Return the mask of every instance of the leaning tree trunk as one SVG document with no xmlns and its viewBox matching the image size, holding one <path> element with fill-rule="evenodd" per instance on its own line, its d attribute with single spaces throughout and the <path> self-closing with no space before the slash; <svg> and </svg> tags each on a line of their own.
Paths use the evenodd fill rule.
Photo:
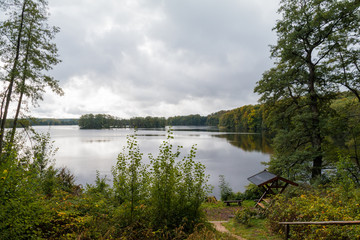
<svg viewBox="0 0 360 240">
<path fill-rule="evenodd" d="M 13 123 L 13 126 L 10 138 L 10 150 L 13 144 L 16 131 L 19 114 L 21 109 L 22 101 L 24 95 L 25 89 L 25 84 L 27 76 L 28 67 L 28 63 L 30 50 L 31 42 L 30 37 L 32 29 L 32 24 L 31 26 L 28 35 L 28 41 L 27 43 L 25 57 L 24 62 L 24 66 L 22 72 L 22 76 L 20 88 L 20 94 L 16 111 Z"/>
<path fill-rule="evenodd" d="M 4 143 L 5 123 L 6 123 L 8 111 L 10 105 L 12 92 L 14 86 L 15 78 L 17 75 L 16 71 L 19 63 L 19 59 L 21 42 L 23 30 L 24 20 L 25 10 L 27 1 L 25 0 L 22 7 L 19 30 L 17 38 L 15 56 L 13 66 L 10 73 L 10 81 L 8 89 L 8 91 L 5 102 L 4 112 L 1 120 L 0 133 L 0 156 L 2 153 L 2 151 Z"/>
</svg>

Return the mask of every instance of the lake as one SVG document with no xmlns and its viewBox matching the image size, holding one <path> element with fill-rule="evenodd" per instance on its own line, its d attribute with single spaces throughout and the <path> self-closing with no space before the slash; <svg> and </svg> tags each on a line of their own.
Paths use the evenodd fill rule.
<svg viewBox="0 0 360 240">
<path fill-rule="evenodd" d="M 219 175 L 224 175 L 226 180 L 230 185 L 234 192 L 244 191 L 246 186 L 250 183 L 247 178 L 267 168 L 261 163 L 269 161 L 271 152 L 268 140 L 260 134 L 243 133 L 233 132 L 222 132 L 213 127 L 185 127 L 173 127 L 173 132 L 174 138 L 171 143 L 175 146 L 174 152 L 178 145 L 183 146 L 182 152 L 182 156 L 187 155 L 192 145 L 196 144 L 197 148 L 196 161 L 199 161 L 206 166 L 206 174 L 210 175 L 209 182 L 214 188 L 213 195 L 219 197 Z M 78 126 L 36 126 L 35 129 L 39 132 L 49 132 L 54 142 L 54 146 L 59 148 L 55 156 L 56 159 L 55 166 L 60 167 L 67 167 L 76 177 L 76 182 L 85 186 L 86 183 L 94 183 L 97 169 L 102 177 L 106 175 L 111 179 L 111 167 L 115 165 L 118 155 L 126 144 L 126 136 L 135 133 L 133 129 L 80 130 Z M 136 134 L 143 157 L 144 162 L 149 163 L 147 156 L 149 152 L 157 156 L 159 146 L 166 138 L 168 132 L 164 129 L 138 129 Z"/>
</svg>

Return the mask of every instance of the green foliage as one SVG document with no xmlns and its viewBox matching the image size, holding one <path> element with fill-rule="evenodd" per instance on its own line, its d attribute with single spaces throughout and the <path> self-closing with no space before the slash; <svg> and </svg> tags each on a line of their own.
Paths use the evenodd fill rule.
<svg viewBox="0 0 360 240">
<path fill-rule="evenodd" d="M 149 155 L 151 162 L 151 170 L 150 205 L 153 225 L 157 228 L 168 229 L 173 229 L 180 224 L 184 226 L 186 231 L 191 231 L 196 224 L 200 222 L 202 217 L 200 209 L 201 204 L 205 199 L 208 192 L 208 188 L 206 184 L 207 180 L 205 173 L 205 167 L 200 163 L 194 161 L 196 150 L 194 145 L 188 155 L 178 162 L 174 161 L 180 156 L 180 146 L 174 153 L 172 149 L 173 147 L 170 141 L 173 137 L 169 129 L 168 140 L 163 142 L 159 149 L 159 155 L 156 157 Z"/>
<path fill-rule="evenodd" d="M 194 115 L 182 116 L 169 117 L 167 120 L 167 125 L 174 126 L 205 126 L 207 121 L 207 117 L 201 116 L 198 114 Z"/>
<path fill-rule="evenodd" d="M 90 184 L 86 184 L 86 192 L 91 195 L 96 196 L 98 196 L 108 198 L 112 195 L 112 189 L 111 189 L 109 184 L 107 184 L 108 178 L 107 180 L 107 176 L 106 176 L 102 178 L 101 179 L 99 171 L 96 171 L 96 174 L 95 185 Z"/>
<path fill-rule="evenodd" d="M 159 117 L 136 117 L 129 119 L 121 119 L 114 117 L 110 115 L 102 114 L 85 114 L 80 117 L 78 123 L 81 129 L 93 129 L 116 128 L 124 128 L 128 127 L 135 128 L 161 128 L 165 127 L 166 123 L 166 119 Z"/>
<path fill-rule="evenodd" d="M 250 220 L 254 218 L 258 215 L 258 211 L 255 211 L 257 210 L 253 208 L 255 207 L 248 207 L 244 206 L 235 213 L 235 220 L 239 223 L 243 224 L 247 226 L 251 226 Z"/>
<path fill-rule="evenodd" d="M 4 146 L 5 126 L 11 102 L 17 101 L 17 105 L 13 124 L 13 128 L 10 142 L 14 142 L 14 138 L 18 119 L 24 103 L 30 102 L 37 106 L 39 100 L 42 100 L 45 89 L 47 87 L 57 94 L 62 95 L 63 93 L 57 81 L 47 73 L 59 62 L 56 45 L 52 41 L 59 29 L 55 27 L 51 27 L 47 24 L 48 14 L 47 1 L 41 0 L 25 0 L 23 1 L 8 1 L 2 9 L 5 17 L 0 23 L 0 52 L 1 72 L 0 79 L 5 87 L 3 93 L 1 93 L 2 100 L 1 105 L 0 151 L 2 151 Z M 24 101 L 26 97 L 30 101 Z"/>
<path fill-rule="evenodd" d="M 78 119 L 62 119 L 44 118 L 40 118 L 36 119 L 32 118 L 22 118 L 17 120 L 17 127 L 23 128 L 31 126 L 47 126 L 66 125 L 78 125 Z M 8 128 L 13 128 L 15 123 L 14 119 L 8 119 L 7 118 L 5 127 Z"/>
<path fill-rule="evenodd" d="M 359 188 L 360 186 L 360 168 L 354 160 L 353 160 L 348 156 L 344 156 L 340 154 L 339 154 L 338 158 L 339 158 L 335 165 L 335 169 L 330 169 L 326 171 L 326 176 L 331 182 L 336 183 L 342 186 L 346 189 L 350 190 L 355 187 Z"/>
<path fill-rule="evenodd" d="M 46 209 L 43 208 L 43 202 L 39 193 L 42 193 L 40 178 L 41 180 L 40 172 L 36 171 L 29 171 L 29 169 L 36 169 L 31 167 L 30 163 L 20 158 L 16 147 L 10 148 L 6 147 L 7 152 L 1 156 L 3 158 L 0 164 L 0 226 L 1 237 L 5 239 L 29 239 L 36 238 L 39 230 L 37 226 L 43 221 L 46 220 Z"/>
<path fill-rule="evenodd" d="M 227 111 L 221 111 L 214 113 L 207 116 L 200 116 L 199 114 L 183 116 L 176 116 L 167 118 L 161 117 L 135 117 L 128 119 L 120 119 L 109 115 L 101 114 L 86 114 L 81 116 L 78 123 L 81 129 L 91 129 L 114 128 L 123 128 L 127 127 L 136 128 L 163 128 L 167 125 L 170 126 L 218 126 L 221 118 Z M 248 120 L 251 127 L 254 125 L 257 120 L 254 121 L 254 117 Z"/>
<path fill-rule="evenodd" d="M 164 128 L 166 125 L 166 119 L 162 117 L 152 117 L 148 116 L 144 118 L 142 117 L 137 117 L 129 119 L 128 122 L 129 127 L 136 128 Z"/>
<path fill-rule="evenodd" d="M 268 209 L 268 217 L 271 229 L 275 232 L 279 232 L 283 231 L 278 223 L 279 222 L 306 221 L 345 221 L 358 220 L 360 217 L 360 209 L 359 205 L 360 199 L 360 192 L 358 188 L 346 189 L 340 185 L 332 188 L 322 189 L 315 189 L 297 190 L 297 196 L 278 195 L 276 200 L 272 206 Z M 300 225 L 291 227 L 292 239 L 358 239 L 360 236 L 360 229 L 356 226 L 310 226 Z"/>
<path fill-rule="evenodd" d="M 239 108 L 234 109 L 225 113 L 220 117 L 219 122 L 219 127 L 231 130 L 246 132 L 259 132 L 266 129 L 265 125 L 263 123 L 263 110 L 261 105 L 246 105 Z"/>
<path fill-rule="evenodd" d="M 80 191 L 79 186 L 75 184 L 75 177 L 71 172 L 70 170 L 65 167 L 61 167 L 57 173 L 56 177 L 59 183 L 60 187 L 61 190 L 70 193 L 76 193 Z"/>
<path fill-rule="evenodd" d="M 34 119 L 29 119 L 29 124 L 32 126 L 40 126 L 44 125 L 48 126 L 59 125 L 78 125 L 78 119 L 65 119 L 43 118 L 38 118 Z"/>
<path fill-rule="evenodd" d="M 219 126 L 220 120 L 220 119 L 224 114 L 228 112 L 229 111 L 221 110 L 223 111 L 216 112 L 211 114 L 207 116 L 206 125 L 209 126 Z"/>
<path fill-rule="evenodd" d="M 186 238 L 188 240 L 207 240 L 211 239 L 222 240 L 235 240 L 239 238 L 237 238 L 228 233 L 222 233 L 218 231 L 215 230 L 212 226 L 208 225 L 201 224 L 197 226 L 196 227 L 194 231 L 191 235 Z"/>
<path fill-rule="evenodd" d="M 246 189 L 244 193 L 242 193 L 241 198 L 241 199 L 246 200 L 253 200 L 260 199 L 260 198 L 264 192 L 264 190 L 263 189 L 259 187 L 254 184 L 248 184 L 250 185 L 246 186 Z"/>
<path fill-rule="evenodd" d="M 116 126 L 119 126 L 116 124 L 119 124 L 115 118 L 109 115 L 101 114 L 94 115 L 92 114 L 85 114 L 80 117 L 79 121 L 78 125 L 79 124 L 80 129 L 99 129 L 108 128 Z M 122 124 L 121 127 L 123 126 Z"/>
<path fill-rule="evenodd" d="M 353 185 L 359 188 L 360 186 L 360 166 L 350 159 L 350 157 L 345 157 L 339 156 L 339 160 L 336 165 L 336 171 L 337 169 L 336 176 L 336 181 L 340 183 L 345 187 L 346 186 L 351 186 Z"/>
<path fill-rule="evenodd" d="M 254 184 L 249 184 L 246 188 L 245 192 L 243 193 L 240 192 L 236 193 L 233 192 L 231 187 L 230 187 L 228 182 L 226 182 L 225 178 L 223 175 L 219 175 L 219 184 L 221 200 L 223 201 L 230 200 L 252 200 L 259 199 L 262 195 L 264 190 L 260 188 Z"/>
<path fill-rule="evenodd" d="M 287 172 L 290 178 L 300 177 L 305 180 L 310 179 L 314 180 L 321 175 L 323 167 L 329 164 L 326 150 L 327 136 L 329 132 L 329 119 L 334 113 L 330 106 L 332 100 L 336 99 L 339 89 L 343 86 L 349 86 L 352 93 L 358 93 L 358 80 L 349 72 L 358 71 L 355 66 L 358 60 L 350 60 L 349 56 L 359 52 L 359 1 L 347 1 L 325 0 L 318 1 L 310 0 L 303 1 L 295 0 L 282 0 L 279 10 L 282 16 L 274 28 L 277 33 L 278 39 L 277 44 L 271 47 L 271 55 L 275 60 L 275 66 L 263 74 L 263 78 L 257 84 L 255 91 L 261 95 L 261 101 L 266 103 L 267 119 L 271 129 L 276 131 L 276 137 L 274 141 L 275 152 L 270 164 L 277 174 Z M 351 54 L 346 56 L 345 52 Z"/>
<path fill-rule="evenodd" d="M 33 159 L 31 166 L 41 177 L 43 175 L 45 170 L 52 162 L 57 150 L 53 148 L 53 141 L 51 141 L 51 138 L 49 133 L 45 134 L 39 134 L 32 130 L 33 136 L 32 135 L 32 140 L 34 143 L 32 147 Z"/>
<path fill-rule="evenodd" d="M 224 201 L 228 200 L 233 199 L 234 193 L 232 192 L 232 188 L 230 186 L 228 182 L 226 182 L 224 175 L 219 175 L 219 184 L 221 200 Z"/>
<path fill-rule="evenodd" d="M 334 101 L 331 106 L 336 112 L 336 115 L 328 121 L 328 127 L 329 131 L 327 139 L 327 144 L 326 149 L 328 154 L 326 156 L 332 164 L 334 166 L 338 160 L 338 155 L 345 156 L 349 156 L 350 161 L 358 168 L 360 168 L 360 151 L 359 147 L 360 137 L 360 127 L 359 123 L 360 119 L 360 102 L 353 97 L 349 96 L 349 93 L 338 96 L 340 97 Z"/>
<path fill-rule="evenodd" d="M 359 159 L 360 154 L 358 144 L 360 136 L 359 122 L 359 102 L 352 96 L 348 93 L 341 93 L 332 103 L 331 108 L 332 114 L 323 119 L 323 125 L 322 130 L 325 136 L 322 146 L 323 152 L 323 165 L 328 169 L 335 169 L 339 159 L 338 155 L 345 156 L 349 156 L 351 165 L 353 164 L 352 170 L 357 176 L 356 169 L 360 168 Z M 280 121 L 283 121 L 287 129 L 276 128 L 278 129 L 276 137 L 273 139 L 274 153 L 269 164 L 269 170 L 274 173 L 292 179 L 300 181 L 308 181 L 311 177 L 312 164 L 309 160 L 315 155 L 311 145 L 308 141 L 311 130 L 305 130 L 304 121 L 309 118 L 302 114 L 285 124 L 285 117 L 281 111 L 276 110 L 271 114 L 280 115 Z M 320 182 L 329 177 L 327 175 L 328 170 L 325 170 Z M 283 124 L 278 122 L 276 124 Z"/>
<path fill-rule="evenodd" d="M 116 166 L 114 166 L 112 170 L 113 178 L 113 187 L 116 199 L 122 209 L 123 221 L 124 225 L 129 225 L 138 220 L 144 218 L 143 214 L 142 207 L 148 198 L 149 178 L 147 170 L 148 166 L 142 163 L 142 155 L 138 144 L 134 135 L 128 137 L 126 149 L 124 148 L 123 152 L 118 155 Z"/>
<path fill-rule="evenodd" d="M 43 193 L 47 196 L 52 196 L 54 193 L 59 187 L 59 182 L 57 178 L 56 177 L 58 170 L 56 169 L 52 166 L 51 166 L 47 168 L 42 175 L 40 181 L 40 186 Z"/>
<path fill-rule="evenodd" d="M 49 134 L 38 134 L 34 132 L 32 136 L 32 146 L 28 149 L 22 149 L 24 145 L 13 144 L 11 148 L 5 148 L 8 152 L 2 155 L 3 159 L 0 163 L 0 226 L 1 238 L 8 239 L 120 239 L 124 237 L 128 239 L 183 239 L 192 232 L 196 225 L 204 221 L 200 206 L 207 194 L 207 177 L 204 173 L 205 169 L 203 165 L 194 161 L 196 148 L 192 148 L 188 154 L 179 160 L 181 146 L 174 153 L 170 141 L 173 137 L 170 131 L 168 139 L 160 147 L 158 157 L 150 156 L 151 166 L 145 165 L 135 135 L 128 137 L 127 145 L 118 157 L 116 165 L 112 168 L 113 178 L 113 184 L 111 188 L 105 175 L 102 179 L 98 171 L 94 185 L 87 184 L 85 191 L 75 184 L 75 176 L 66 168 L 57 169 L 52 166 L 54 150 Z"/>
<path fill-rule="evenodd" d="M 242 224 L 240 224 L 234 219 L 233 219 L 228 222 L 223 224 L 225 227 L 231 231 L 231 233 L 235 234 L 242 237 L 242 238 L 250 240 L 280 240 L 285 238 L 283 236 L 278 234 L 274 234 L 268 229 L 267 224 L 267 220 L 265 219 L 252 218 L 250 221 L 250 226 Z"/>
</svg>

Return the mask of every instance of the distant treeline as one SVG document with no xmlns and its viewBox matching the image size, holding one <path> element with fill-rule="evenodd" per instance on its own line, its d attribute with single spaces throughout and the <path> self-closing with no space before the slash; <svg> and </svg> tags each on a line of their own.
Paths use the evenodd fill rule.
<svg viewBox="0 0 360 240">
<path fill-rule="evenodd" d="M 149 117 L 151 116 L 143 117 L 136 117 L 128 119 L 121 119 L 110 115 L 104 114 L 87 114 L 81 116 L 79 120 L 79 125 L 81 129 L 91 129 L 114 128 L 123 128 L 127 127 L 134 128 L 163 128 L 168 125 L 175 126 L 183 125 L 190 126 L 201 126 L 206 125 L 207 118 L 199 115 L 177 116 L 166 119 L 165 117 Z"/>
<path fill-rule="evenodd" d="M 82 115 L 79 120 L 79 125 L 81 129 L 92 129 L 115 128 L 123 128 L 127 127 L 134 128 L 162 128 L 166 126 L 216 126 L 228 130 L 249 132 L 259 132 L 264 129 L 263 122 L 263 113 L 261 105 L 247 105 L 245 106 L 228 111 L 221 111 L 205 116 L 200 116 L 199 114 L 183 116 L 178 116 L 170 117 L 167 119 L 163 117 L 137 117 L 129 119 L 121 119 L 110 115 L 102 114 L 90 114 Z"/>
<path fill-rule="evenodd" d="M 167 118 L 163 117 L 136 117 L 128 119 L 123 119 L 106 114 L 86 114 L 81 116 L 80 119 L 59 119 L 49 118 L 27 119 L 21 119 L 19 125 L 20 127 L 33 126 L 39 126 L 44 125 L 48 126 L 55 125 L 78 125 L 82 129 L 94 129 L 117 128 L 163 128 L 166 126 L 218 126 L 219 128 L 231 131 L 256 132 L 260 132 L 265 129 L 263 118 L 263 105 L 247 105 L 242 107 L 226 111 L 225 110 L 214 113 L 207 116 L 201 116 L 197 114 L 182 116 L 176 116 Z M 12 127 L 13 123 L 12 118 L 6 121 L 6 127 Z"/>
<path fill-rule="evenodd" d="M 34 118 L 30 119 L 20 119 L 18 122 L 18 127 L 37 126 L 65 125 L 78 125 L 78 119 L 64 119 L 46 118 Z M 6 123 L 6 127 L 9 128 L 13 126 L 13 119 L 7 119 Z"/>
<path fill-rule="evenodd" d="M 167 125 L 174 126 L 203 126 L 207 125 L 207 118 L 206 116 L 194 115 L 189 115 L 187 116 L 181 116 L 169 117 L 167 120 Z"/>
<path fill-rule="evenodd" d="M 104 114 L 85 114 L 80 117 L 79 122 L 79 127 L 82 129 L 92 129 L 115 128 L 123 128 L 128 127 L 133 128 L 137 127 L 138 128 L 161 128 L 166 126 L 166 118 L 162 117 L 137 117 L 129 119 L 121 119 L 110 115 Z"/>
<path fill-rule="evenodd" d="M 247 105 L 228 111 L 222 114 L 219 118 L 219 122 L 218 126 L 229 130 L 249 132 L 260 132 L 266 129 L 266 125 L 264 123 L 264 116 L 263 105 Z"/>
</svg>

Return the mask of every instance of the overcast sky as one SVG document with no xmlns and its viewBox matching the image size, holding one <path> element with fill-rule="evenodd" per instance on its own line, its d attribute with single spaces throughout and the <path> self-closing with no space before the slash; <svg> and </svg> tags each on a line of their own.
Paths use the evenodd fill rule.
<svg viewBox="0 0 360 240">
<path fill-rule="evenodd" d="M 276 43 L 276 35 L 272 30 L 278 17 L 277 12 L 279 0 L 104 0 L 51 0 L 49 6 L 51 14 L 49 23 L 61 28 L 55 39 L 62 62 L 56 66 L 51 74 L 58 80 L 65 93 L 61 98 L 48 93 L 40 106 L 32 111 L 32 117 L 77 117 L 87 113 L 103 113 L 125 118 L 140 116 L 161 116 L 166 117 L 178 115 L 198 114 L 205 115 L 221 110 L 228 110 L 248 104 L 257 104 L 258 96 L 253 93 L 256 82 L 260 80 L 263 72 L 271 67 L 272 61 L 269 57 L 269 44 Z"/>
</svg>

